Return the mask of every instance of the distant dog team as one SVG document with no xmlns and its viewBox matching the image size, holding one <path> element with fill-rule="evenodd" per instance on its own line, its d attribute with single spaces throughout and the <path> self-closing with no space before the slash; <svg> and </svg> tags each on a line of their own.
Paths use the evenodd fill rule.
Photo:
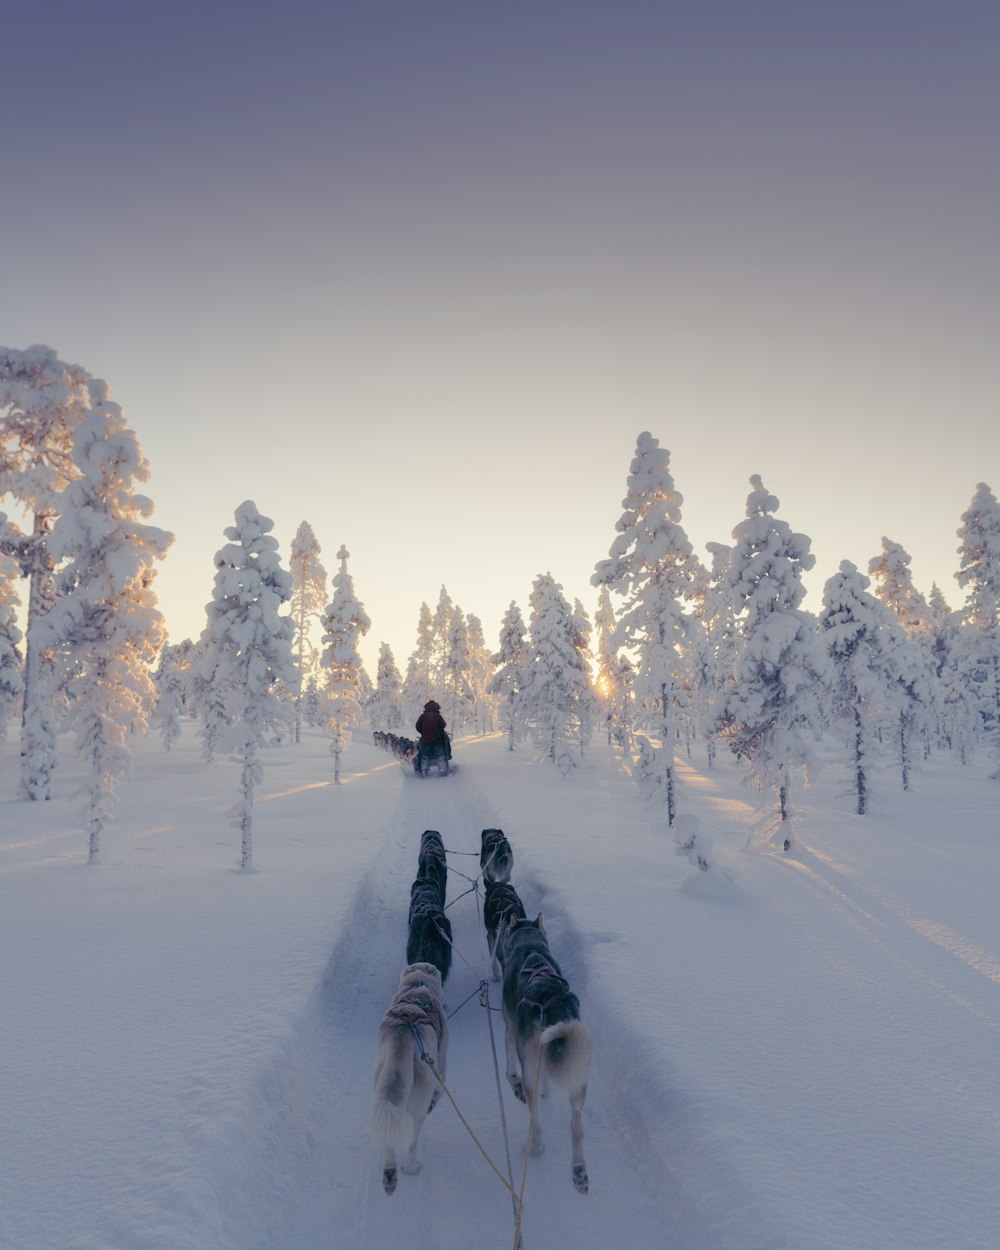
<svg viewBox="0 0 1000 1250">
<path fill-rule="evenodd" d="M 571 1108 L 571 1166 L 573 1183 L 578 1192 L 588 1193 L 589 1181 L 583 1150 L 583 1112 L 590 1066 L 591 1038 L 580 1018 L 579 1001 L 567 983 L 550 948 L 540 915 L 531 922 L 510 879 L 513 863 L 512 847 L 501 829 L 482 830 L 480 868 L 485 890 L 484 918 L 492 977 L 503 978 L 502 1006 L 506 1029 L 507 1078 L 516 1097 L 530 1107 L 530 1154 L 540 1154 L 543 1145 L 536 1098 L 552 1083 L 566 1092 Z M 452 929 L 446 913 L 447 855 L 439 832 L 426 829 L 421 839 L 416 878 L 411 887 L 405 967 L 395 996 L 378 1029 L 372 1137 L 383 1149 L 382 1183 L 387 1195 L 395 1191 L 397 1180 L 396 1148 L 405 1150 L 401 1170 L 411 1174 L 420 1170 L 415 1151 L 423 1122 L 438 1100 L 445 1074 L 447 1024 L 441 995 L 452 963 Z"/>
</svg>

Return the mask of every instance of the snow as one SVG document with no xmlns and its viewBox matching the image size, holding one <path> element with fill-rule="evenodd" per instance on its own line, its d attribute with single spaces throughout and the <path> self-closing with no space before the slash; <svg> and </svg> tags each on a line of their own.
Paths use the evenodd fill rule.
<svg viewBox="0 0 1000 1250">
<path fill-rule="evenodd" d="M 512 1203 L 445 1099 L 425 1124 L 421 1171 L 386 1198 L 368 1128 L 375 1032 L 403 965 L 408 894 L 423 828 L 439 828 L 449 849 L 449 913 L 458 949 L 445 994 L 451 1012 L 448 1087 L 492 1158 L 506 1167 L 488 1020 L 476 993 L 489 961 L 468 877 L 474 874 L 481 828 L 503 827 L 514 849 L 513 879 L 531 916 L 539 911 L 594 1038 L 594 1066 L 584 1119 L 591 1192 L 580 1197 L 570 1184 L 568 1106 L 555 1090 L 541 1108 L 547 1149 L 527 1166 L 524 1249 L 984 1250 L 997 1244 L 1000 1161 L 1000 930 L 996 793 L 984 760 L 964 768 L 940 755 L 923 764 L 904 795 L 890 770 L 876 778 L 870 815 L 854 816 L 836 742 L 820 745 L 827 764 L 813 789 L 799 793 L 799 841 L 789 855 L 746 845 L 756 816 L 730 760 L 678 759 L 682 804 L 713 849 L 707 872 L 691 866 L 611 749 L 596 740 L 581 767 L 568 777 L 497 735 L 455 742 L 456 776 L 413 779 L 358 730 L 335 787 L 324 735 L 304 729 L 301 744 L 265 748 L 255 816 L 255 872 L 239 872 L 240 836 L 225 820 L 238 789 L 238 764 L 201 761 L 196 726 L 188 720 L 169 754 L 154 734 L 135 742 L 136 765 L 102 841 L 102 863 L 87 867 L 87 838 L 64 800 L 82 778 L 68 742 L 49 803 L 16 801 L 17 734 L 0 747 L 0 1107 L 0 1245 L 5 1250 L 387 1250 L 449 1250 L 512 1245 Z M 520 1177 L 527 1114 L 505 1085 L 501 1017 L 494 1020 L 514 1172 Z"/>
</svg>

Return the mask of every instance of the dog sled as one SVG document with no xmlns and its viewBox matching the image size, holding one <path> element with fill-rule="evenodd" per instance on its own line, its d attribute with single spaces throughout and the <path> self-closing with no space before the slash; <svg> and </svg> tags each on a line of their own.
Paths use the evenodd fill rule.
<svg viewBox="0 0 1000 1250">
<path fill-rule="evenodd" d="M 415 775 L 425 778 L 433 774 L 442 776 L 446 776 L 456 770 L 456 766 L 451 762 L 450 742 L 445 737 L 430 743 L 418 743 L 413 759 L 413 764 Z"/>
</svg>

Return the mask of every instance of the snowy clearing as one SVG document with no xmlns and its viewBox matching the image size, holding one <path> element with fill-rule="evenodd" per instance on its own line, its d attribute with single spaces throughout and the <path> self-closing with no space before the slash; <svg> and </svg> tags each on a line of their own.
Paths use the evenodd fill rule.
<svg viewBox="0 0 1000 1250">
<path fill-rule="evenodd" d="M 753 817 L 733 765 L 682 764 L 682 804 L 712 837 L 717 867 L 699 874 L 683 859 L 612 753 L 600 745 L 570 779 L 493 737 L 456 742 L 457 776 L 419 781 L 359 736 L 344 755 L 344 784 L 336 788 L 323 739 L 267 750 L 255 821 L 255 872 L 239 872 L 239 834 L 223 816 L 236 795 L 237 765 L 200 762 L 192 723 L 172 752 L 144 739 L 97 866 L 86 866 L 86 836 L 63 799 L 79 769 L 66 762 L 52 803 L 0 802 L 0 925 L 4 1125 L 0 1174 L 3 1250 L 302 1250 L 406 1244 L 416 1250 L 512 1244 L 512 1203 L 445 1100 L 428 1120 L 421 1141 L 422 1172 L 386 1198 L 368 1128 L 375 1031 L 404 963 L 408 898 L 421 830 L 439 828 L 450 851 L 476 852 L 482 827 L 502 826 L 514 847 L 513 879 L 531 915 L 539 910 L 595 1041 L 595 1061 L 584 1121 L 592 1192 L 580 1197 L 570 1185 L 568 1107 L 557 1092 L 543 1103 L 546 1152 L 528 1163 L 524 1247 L 843 1250 L 871 1247 L 984 1250 L 995 1245 L 1000 1144 L 1000 924 L 994 899 L 997 874 L 996 787 L 980 768 L 931 759 L 905 796 L 891 772 L 877 777 L 871 815 L 855 817 L 831 744 L 818 786 L 799 797 L 807 816 L 796 852 L 784 856 L 745 848 Z M 487 961 L 474 895 L 462 896 L 478 859 L 451 854 L 448 895 L 457 955 L 445 991 L 452 1018 L 447 1084 L 489 1153 L 504 1168 L 504 1151 L 488 1025 L 476 991 Z M 514 1170 L 519 1179 L 527 1115 L 503 1079 L 503 1018 L 493 1022 Z M 0 760 L 4 794 L 13 793 L 17 759 L 9 741 Z"/>
</svg>

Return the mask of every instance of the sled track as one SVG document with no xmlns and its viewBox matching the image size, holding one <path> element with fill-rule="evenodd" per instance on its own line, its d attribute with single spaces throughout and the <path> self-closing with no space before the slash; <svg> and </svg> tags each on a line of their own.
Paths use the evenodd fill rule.
<svg viewBox="0 0 1000 1250">
<path fill-rule="evenodd" d="M 302 1053 L 283 1067 L 284 1125 L 272 1124 L 272 1146 L 263 1160 L 271 1202 L 259 1250 L 382 1250 L 397 1245 L 413 1250 L 505 1250 L 514 1241 L 511 1197 L 491 1171 L 445 1098 L 423 1126 L 419 1155 L 424 1168 L 418 1176 L 401 1175 L 396 1193 L 388 1198 L 381 1188 L 381 1155 L 368 1137 L 375 1030 L 394 992 L 405 957 L 407 908 L 422 830 L 439 829 L 449 854 L 448 908 L 456 951 L 444 998 L 451 1018 L 446 1084 L 497 1167 L 507 1170 L 487 1019 L 476 988 L 490 974 L 480 904 L 462 875 L 477 876 L 480 829 L 503 826 L 502 813 L 495 812 L 465 770 L 460 776 L 414 784 L 407 780 L 357 895 L 310 1014 L 298 1031 Z M 529 1161 L 523 1223 L 524 1250 L 596 1250 L 627 1243 L 631 1250 L 713 1250 L 711 1224 L 686 1198 L 664 1162 L 663 1135 L 669 1131 L 670 1095 L 662 1072 L 656 1082 L 642 1064 L 643 1040 L 623 1035 L 589 995 L 582 942 L 563 917 L 545 909 L 543 895 L 518 867 L 516 840 L 514 881 L 530 915 L 543 909 L 554 950 L 582 1003 L 582 1015 L 594 1037 L 594 1063 L 585 1116 L 586 1152 L 591 1180 L 590 1195 L 577 1195 L 570 1182 L 569 1105 L 557 1090 L 541 1104 L 545 1153 Z M 520 1180 L 528 1115 L 506 1083 L 502 1014 L 492 1016 L 516 1188 Z M 499 1007 L 500 983 L 489 982 L 490 1002 Z"/>
</svg>

